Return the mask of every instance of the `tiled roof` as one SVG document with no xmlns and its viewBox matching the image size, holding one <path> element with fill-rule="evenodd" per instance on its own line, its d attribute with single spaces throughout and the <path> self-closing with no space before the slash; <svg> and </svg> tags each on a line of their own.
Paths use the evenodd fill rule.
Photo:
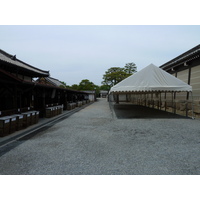
<svg viewBox="0 0 200 200">
<path fill-rule="evenodd" d="M 52 84 L 58 87 L 62 86 L 66 86 L 63 84 L 57 79 L 50 77 L 45 77 L 46 80 Z"/>
<path fill-rule="evenodd" d="M 160 68 L 165 69 L 166 69 L 178 64 L 190 61 L 199 57 L 200 55 L 200 45 L 198 45 L 193 48 L 180 55 L 164 64 L 160 66 Z"/>
<path fill-rule="evenodd" d="M 16 58 L 16 55 L 13 55 L 9 54 L 6 52 L 0 49 L 0 61 L 2 61 L 6 63 L 8 63 L 14 66 L 17 66 L 23 70 L 25 70 L 31 72 L 36 75 L 41 76 L 49 76 L 49 71 L 45 71 L 34 67 Z"/>
</svg>

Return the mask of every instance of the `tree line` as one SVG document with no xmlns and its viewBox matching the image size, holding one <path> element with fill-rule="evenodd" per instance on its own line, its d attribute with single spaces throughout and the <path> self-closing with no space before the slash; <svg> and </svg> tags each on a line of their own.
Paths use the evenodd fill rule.
<svg viewBox="0 0 200 200">
<path fill-rule="evenodd" d="M 124 67 L 112 67 L 107 70 L 103 76 L 103 78 L 102 85 L 100 86 L 96 85 L 92 82 L 87 79 L 83 79 L 79 84 L 73 84 L 72 86 L 68 86 L 65 82 L 62 82 L 65 86 L 67 88 L 84 91 L 89 90 L 95 90 L 98 94 L 99 92 L 99 90 L 105 90 L 109 91 L 111 87 L 115 85 L 121 81 L 128 77 L 134 73 L 137 72 L 137 67 L 135 63 L 131 62 L 132 63 L 126 63 Z"/>
</svg>

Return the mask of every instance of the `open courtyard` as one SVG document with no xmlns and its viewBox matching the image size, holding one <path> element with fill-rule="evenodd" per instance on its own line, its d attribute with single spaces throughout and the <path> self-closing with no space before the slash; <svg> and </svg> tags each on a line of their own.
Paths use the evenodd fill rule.
<svg viewBox="0 0 200 200">
<path fill-rule="evenodd" d="M 195 175 L 200 174 L 200 123 L 198 119 L 194 120 L 180 117 L 158 118 L 125 118 L 123 113 L 123 117 L 119 120 L 119 109 L 115 115 L 115 106 L 109 104 L 106 99 L 98 99 L 98 101 L 56 124 L 48 129 L 40 132 L 32 138 L 16 141 L 20 144 L 0 157 L 0 174 L 20 174 L 61 175 L 148 175 L 152 174 L 157 175 Z"/>
</svg>

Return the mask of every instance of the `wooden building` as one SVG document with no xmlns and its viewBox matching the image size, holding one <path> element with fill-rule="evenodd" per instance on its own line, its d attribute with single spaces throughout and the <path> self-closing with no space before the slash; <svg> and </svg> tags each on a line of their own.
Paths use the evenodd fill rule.
<svg viewBox="0 0 200 200">
<path fill-rule="evenodd" d="M 65 87 L 59 80 L 51 77 L 41 77 L 35 81 L 36 85 L 37 91 L 36 89 L 38 100 L 39 102 L 43 102 L 43 103 L 39 109 L 41 110 L 42 109 L 44 110 L 47 106 L 59 104 L 57 105 L 63 105 L 65 111 L 66 108 L 67 110 L 68 104 L 73 103 L 77 103 L 75 102 L 82 101 L 88 99 L 88 95 L 86 92 L 82 91 L 73 90 Z"/>
<path fill-rule="evenodd" d="M 49 71 L 42 70 L 32 66 L 18 59 L 17 59 L 16 55 L 12 55 L 0 49 L 0 117 L 10 113 L 15 113 L 26 108 L 28 108 L 40 111 L 40 116 L 43 117 L 45 116 L 45 111 L 46 105 L 51 104 L 63 104 L 65 109 L 68 103 L 86 99 L 88 95 L 87 93 L 73 90 L 58 86 L 59 80 L 49 77 Z M 35 78 L 41 81 L 34 81 Z"/>
<path fill-rule="evenodd" d="M 193 93 L 194 111 L 196 117 L 200 116 L 200 45 L 198 45 L 193 48 L 176 57 L 175 58 L 160 66 L 160 68 L 161 68 L 176 77 L 183 81 L 192 86 Z M 189 95 L 189 93 L 186 93 L 184 98 L 182 93 L 181 95 L 178 94 L 176 95 L 177 103 L 176 108 L 177 106 L 177 110 L 182 111 L 189 111 L 193 108 L 191 108 L 192 96 Z M 178 103 L 178 99 L 185 99 L 185 101 L 179 102 Z"/>
<path fill-rule="evenodd" d="M 29 107 L 34 106 L 34 90 L 36 86 L 35 82 L 32 79 L 36 77 L 49 76 L 49 72 L 47 71 L 41 70 L 30 65 L 16 58 L 16 55 L 12 56 L 14 55 L 9 54 L 2 50 L 0 50 L 0 105 L 0 110 L 6 110 L 17 109 L 25 107 Z"/>
</svg>

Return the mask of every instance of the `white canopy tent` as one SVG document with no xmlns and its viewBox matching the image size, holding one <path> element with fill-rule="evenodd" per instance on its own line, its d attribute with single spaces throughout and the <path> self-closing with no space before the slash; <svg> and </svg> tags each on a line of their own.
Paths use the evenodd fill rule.
<svg viewBox="0 0 200 200">
<path fill-rule="evenodd" d="M 150 64 L 145 68 L 138 72 L 125 79 L 111 88 L 110 93 L 114 93 L 141 92 L 158 92 L 156 91 L 163 92 L 184 92 L 182 91 L 188 92 L 192 92 L 192 87 L 184 82 L 168 73 L 152 64 Z"/>
<path fill-rule="evenodd" d="M 130 76 L 117 84 L 111 88 L 109 94 L 117 95 L 116 102 L 119 102 L 119 95 L 122 94 L 145 94 L 145 99 L 147 94 L 160 94 L 160 105 L 161 103 L 161 93 L 165 93 L 165 99 L 166 97 L 166 93 L 172 93 L 172 99 L 176 97 L 175 96 L 176 92 L 184 92 L 191 93 L 191 98 L 192 96 L 192 86 L 189 85 L 181 80 L 161 69 L 152 64 L 151 64 L 146 67 L 140 71 Z M 146 99 L 145 100 L 145 106 L 146 104 Z M 193 107 L 192 109 L 192 114 L 193 112 Z M 152 95 L 151 96 L 152 99 Z"/>
</svg>

